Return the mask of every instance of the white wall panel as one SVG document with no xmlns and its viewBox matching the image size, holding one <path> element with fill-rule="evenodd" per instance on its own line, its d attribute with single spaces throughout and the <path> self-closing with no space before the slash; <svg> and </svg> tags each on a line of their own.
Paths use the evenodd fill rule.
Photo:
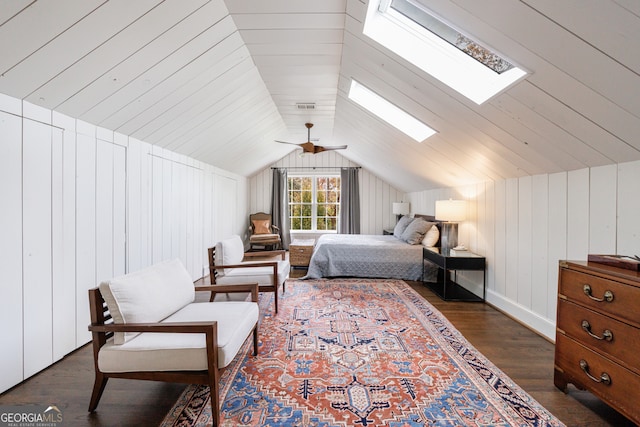
<svg viewBox="0 0 640 427">
<path fill-rule="evenodd" d="M 182 233 L 186 228 L 184 223 L 185 219 L 184 215 L 186 207 L 184 201 L 185 194 L 183 193 L 184 185 L 183 181 L 184 175 L 184 166 L 175 162 L 170 162 L 169 165 L 171 169 L 171 205 L 168 212 L 164 213 L 169 215 L 170 219 L 169 223 L 170 227 L 170 251 L 166 259 L 173 258 L 179 258 L 184 261 L 186 255 L 184 252 L 185 244 Z"/>
<path fill-rule="evenodd" d="M 640 256 L 640 222 L 638 218 L 640 210 L 640 197 L 638 197 L 638 183 L 640 183 L 640 162 L 632 162 L 618 165 L 618 182 L 617 205 L 618 226 L 616 231 L 617 239 L 617 248 L 616 253 L 626 255 L 635 255 Z"/>
<path fill-rule="evenodd" d="M 567 228 L 567 258 L 574 260 L 585 260 L 588 254 L 589 242 L 589 169 L 582 169 L 580 170 L 572 171 L 568 173 L 568 186 L 567 215 L 568 219 Z"/>
<path fill-rule="evenodd" d="M 532 177 L 532 183 L 531 194 L 532 198 L 531 215 L 531 244 L 530 248 L 531 260 L 530 272 L 531 276 L 531 302 L 530 306 L 532 311 L 547 316 L 548 295 L 549 291 L 548 282 L 548 271 L 549 263 L 548 259 L 549 247 L 548 237 L 549 221 L 549 180 L 548 175 L 536 175 Z"/>
<path fill-rule="evenodd" d="M 113 212 L 113 275 L 117 276 L 125 274 L 126 270 L 126 201 L 126 154 L 127 148 L 117 144 L 113 146 L 113 204 L 112 208 Z"/>
<path fill-rule="evenodd" d="M 518 293 L 519 289 L 518 284 L 518 250 L 519 246 L 518 239 L 519 234 L 518 221 L 519 217 L 518 212 L 518 179 L 506 179 L 506 197 L 505 201 L 506 217 L 505 219 L 506 231 L 505 251 L 506 255 L 505 261 L 506 265 L 506 296 L 513 301 L 518 301 Z"/>
<path fill-rule="evenodd" d="M 77 177 L 76 182 L 76 327 L 76 345 L 80 346 L 91 340 L 91 336 L 87 329 L 90 321 L 88 298 L 88 290 L 97 285 L 96 278 L 96 137 L 86 133 L 77 133 L 76 148 L 77 157 L 76 162 Z M 86 126 L 81 126 L 86 130 Z"/>
<path fill-rule="evenodd" d="M 68 277 L 68 258 L 75 259 L 75 251 L 73 246 L 67 252 L 67 241 L 64 234 L 68 232 L 68 225 L 65 218 L 66 210 L 65 203 L 69 203 L 69 199 L 65 197 L 65 192 L 71 190 L 71 197 L 75 194 L 73 187 L 75 183 L 75 177 L 72 178 L 70 183 L 65 182 L 66 177 L 64 172 L 65 162 L 64 137 L 62 129 L 53 126 L 51 143 L 52 155 L 52 216 L 51 220 L 52 226 L 52 310 L 53 360 L 56 361 L 75 349 L 75 276 Z M 74 207 L 71 205 L 71 218 L 75 217 Z M 75 170 L 75 160 L 70 169 Z M 76 143 L 71 143 L 73 149 Z M 76 234 L 71 232 L 72 237 Z"/>
<path fill-rule="evenodd" d="M 492 285 L 496 280 L 496 254 L 497 242 L 496 231 L 497 227 L 496 220 L 496 199 L 495 182 L 489 181 L 484 184 L 484 218 L 480 217 L 482 220 L 481 232 L 485 237 L 479 240 L 477 248 L 472 248 L 485 256 L 487 261 L 486 270 L 487 289 L 496 288 Z"/>
<path fill-rule="evenodd" d="M 548 277 L 547 284 L 548 288 L 546 318 L 551 319 L 556 319 L 557 295 L 557 289 L 559 269 L 558 261 L 567 259 L 568 217 L 567 218 L 568 206 L 568 174 L 564 172 L 549 175 L 549 198 L 548 221 Z"/>
<path fill-rule="evenodd" d="M 52 363 L 53 352 L 52 321 L 52 191 L 51 183 L 52 171 L 51 126 L 24 118 L 23 123 L 23 270 L 24 338 L 24 377 L 28 378 Z"/>
<path fill-rule="evenodd" d="M 219 203 L 215 207 L 215 216 L 218 220 L 219 240 L 225 239 L 237 233 L 237 224 L 240 222 L 245 223 L 244 219 L 239 220 L 237 217 L 238 210 L 236 193 L 237 181 L 227 176 L 217 175 L 217 182 L 216 186 Z"/>
<path fill-rule="evenodd" d="M 141 224 L 140 230 L 141 236 L 141 253 L 140 266 L 144 267 L 152 264 L 152 255 L 153 247 L 152 243 L 153 229 L 153 221 L 151 220 L 153 215 L 152 206 L 153 201 L 152 196 L 153 195 L 152 186 L 153 173 L 152 166 L 151 145 L 147 143 L 140 143 L 141 147 L 140 160 L 140 190 L 141 194 L 140 198 L 141 202 L 140 208 Z"/>
<path fill-rule="evenodd" d="M 127 235 L 127 261 L 126 266 L 127 272 L 131 272 L 139 270 L 142 266 L 142 244 L 143 240 L 142 219 L 142 197 L 141 182 L 143 179 L 143 173 L 141 169 L 142 162 L 141 145 L 138 140 L 132 139 L 128 142 L 126 161 L 127 171 L 126 175 L 127 181 L 127 219 L 126 223 Z"/>
<path fill-rule="evenodd" d="M 518 261 L 517 266 L 518 287 L 517 294 L 517 300 L 519 304 L 529 308 L 531 307 L 532 291 L 532 282 L 531 280 L 532 268 L 532 179 L 529 175 L 529 177 L 523 177 L 518 180 L 518 195 L 517 218 L 518 216 L 517 257 Z"/>
<path fill-rule="evenodd" d="M 23 117 L 36 121 L 47 124 L 51 124 L 52 120 L 52 114 L 51 110 L 42 107 L 28 102 L 22 102 L 22 113 Z"/>
<path fill-rule="evenodd" d="M 113 256 L 114 252 L 113 243 L 113 224 L 114 216 L 113 203 L 114 199 L 113 195 L 114 191 L 113 185 L 114 181 L 113 164 L 113 144 L 99 139 L 97 139 L 96 152 L 96 220 L 95 226 L 96 244 L 96 284 L 114 277 L 113 265 L 114 261 Z"/>
<path fill-rule="evenodd" d="M 495 285 L 489 284 L 489 288 L 493 288 L 497 295 L 506 295 L 507 283 L 506 268 L 507 264 L 506 223 L 506 180 L 495 182 L 495 185 L 495 231 L 495 262 L 494 266 L 495 272 Z"/>
<path fill-rule="evenodd" d="M 162 170 L 161 175 L 162 201 L 162 205 L 160 213 L 162 222 L 162 229 L 161 246 L 162 250 L 161 255 L 158 261 L 171 259 L 173 255 L 173 245 L 177 243 L 172 241 L 172 229 L 176 227 L 174 223 L 176 220 L 173 214 L 173 204 L 175 201 L 173 182 L 176 178 L 174 175 L 174 169 L 171 161 L 162 158 L 160 164 Z M 160 155 L 171 154 L 170 152 L 162 150 Z M 154 155 L 155 153 L 155 145 L 154 148 Z"/>
<path fill-rule="evenodd" d="M 15 115 L 21 115 L 22 111 L 22 101 L 13 97 L 0 93 L 0 111 L 11 113 Z M 11 131 L 7 129 L 7 135 L 11 135 Z"/>
<path fill-rule="evenodd" d="M 163 169 L 163 160 L 159 156 L 151 155 L 152 168 L 151 189 L 152 190 L 151 203 L 152 207 L 151 212 L 152 229 L 151 248 L 152 258 L 151 263 L 157 263 L 164 259 L 163 254 L 164 247 L 163 242 L 164 233 L 163 228 L 164 205 L 163 198 L 163 184 L 164 180 Z"/>
<path fill-rule="evenodd" d="M 60 286 L 54 285 L 54 301 L 53 310 L 54 316 L 53 327 L 54 343 L 53 341 L 54 360 L 57 360 L 76 348 L 76 236 L 75 232 L 76 226 L 76 144 L 75 119 L 53 112 L 53 125 L 62 129 L 62 162 L 60 166 L 62 170 L 62 261 L 62 280 Z M 58 256 L 54 249 L 54 258 Z M 54 138 L 57 130 L 54 128 Z"/>
<path fill-rule="evenodd" d="M 189 271 L 194 280 L 200 278 L 203 265 L 202 261 L 203 245 L 203 224 L 202 183 L 203 171 L 197 166 L 195 161 L 191 161 L 192 165 L 188 168 L 189 176 L 189 191 L 190 199 L 188 204 L 187 217 L 187 222 L 188 226 L 187 233 L 187 256 Z"/>
<path fill-rule="evenodd" d="M 0 394 L 23 379 L 23 349 L 22 340 L 23 336 L 22 263 L 22 176 L 22 118 L 0 111 L 0 183 L 13 183 L 13 185 L 0 185 L 0 199 L 3 205 L 0 211 L 0 267 L 3 283 L 0 287 L 0 298 L 3 307 L 0 311 L 0 324 L 4 325 L 2 335 L 3 344 L 0 353 Z"/>
<path fill-rule="evenodd" d="M 216 237 L 214 231 L 214 223 L 215 219 L 213 214 L 214 206 L 214 177 L 212 167 L 206 165 L 203 174 L 202 202 L 203 228 L 202 237 L 203 235 L 202 247 L 206 249 L 215 245 L 216 241 Z M 209 274 L 208 265 L 208 255 L 205 250 L 200 255 L 201 264 L 205 267 L 201 270 L 201 275 L 204 276 Z"/>
<path fill-rule="evenodd" d="M 616 232 L 617 210 L 617 165 L 608 165 L 599 167 L 591 168 L 590 173 L 589 222 L 589 253 L 596 254 L 612 254 L 616 253 Z"/>
</svg>

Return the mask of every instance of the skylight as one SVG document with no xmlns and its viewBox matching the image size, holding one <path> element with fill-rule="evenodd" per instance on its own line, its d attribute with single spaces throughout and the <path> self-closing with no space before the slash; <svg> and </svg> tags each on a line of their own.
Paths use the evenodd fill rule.
<svg viewBox="0 0 640 427">
<path fill-rule="evenodd" d="M 356 81 L 352 80 L 349 92 L 349 98 L 418 142 L 421 142 L 432 135 L 437 132 L 396 106 Z"/>
<path fill-rule="evenodd" d="M 476 103 L 481 104 L 525 76 L 526 72 L 472 38 L 451 27 L 414 0 L 371 0 L 369 5 L 363 33 L 420 68 L 442 82 Z"/>
</svg>

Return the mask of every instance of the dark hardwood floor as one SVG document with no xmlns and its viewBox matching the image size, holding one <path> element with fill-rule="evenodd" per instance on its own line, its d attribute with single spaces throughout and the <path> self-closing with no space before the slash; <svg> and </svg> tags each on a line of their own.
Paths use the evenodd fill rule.
<svg viewBox="0 0 640 427">
<path fill-rule="evenodd" d="M 473 345 L 534 398 L 568 426 L 592 427 L 617 426 L 634 426 L 628 420 L 589 393 L 571 387 L 567 395 L 555 388 L 553 381 L 554 345 L 487 304 L 477 303 L 444 302 L 419 282 L 410 284 L 449 319 L 454 325 Z M 62 360 L 0 396 L 0 406 L 33 404 L 42 405 L 57 405 L 64 415 L 64 426 L 154 426 L 159 424 L 182 392 L 184 385 L 139 381 L 110 379 L 96 413 L 88 414 L 87 409 L 93 384 L 93 365 L 91 347 L 87 345 L 67 356 Z M 300 277 L 302 270 L 293 270 L 292 277 Z"/>
</svg>

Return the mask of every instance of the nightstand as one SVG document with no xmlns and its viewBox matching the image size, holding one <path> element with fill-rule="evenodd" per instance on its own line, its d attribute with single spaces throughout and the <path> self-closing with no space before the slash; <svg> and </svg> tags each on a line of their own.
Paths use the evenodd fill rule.
<svg viewBox="0 0 640 427">
<path fill-rule="evenodd" d="M 383 235 L 393 235 L 394 231 L 394 229 L 384 229 L 383 231 Z"/>
<path fill-rule="evenodd" d="M 440 254 L 440 248 L 424 248 L 423 250 L 423 258 L 435 264 L 439 269 L 437 276 L 437 282 L 424 282 L 430 289 L 444 300 L 459 301 L 484 301 L 486 297 L 486 258 L 468 251 L 463 255 L 459 255 L 453 256 Z M 483 286 L 482 297 L 478 296 L 456 283 L 455 278 L 456 273 L 463 270 L 477 270 L 483 272 Z M 451 274 L 454 274 L 454 280 L 451 279 Z"/>
</svg>

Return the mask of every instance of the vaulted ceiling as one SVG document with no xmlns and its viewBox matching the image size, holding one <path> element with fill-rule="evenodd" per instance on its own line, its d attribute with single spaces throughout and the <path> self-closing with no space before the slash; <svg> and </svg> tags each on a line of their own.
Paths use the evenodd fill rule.
<svg viewBox="0 0 640 427">
<path fill-rule="evenodd" d="M 530 73 L 527 78 L 480 106 L 470 101 L 362 34 L 367 2 L 356 0 L 135 0 L 16 0 L 0 2 L 0 92 L 195 158 L 248 177 L 296 149 L 273 141 L 306 142 L 305 122 L 315 123 L 310 135 L 324 145 L 349 145 L 341 154 L 368 169 L 404 192 L 544 173 L 552 173 L 640 159 L 640 3 L 635 0 L 419 0 L 431 10 L 509 58 Z M 420 144 L 376 118 L 346 97 L 353 77 L 439 132 Z M 314 104 L 315 109 L 301 108 L 298 104 Z"/>
</svg>

